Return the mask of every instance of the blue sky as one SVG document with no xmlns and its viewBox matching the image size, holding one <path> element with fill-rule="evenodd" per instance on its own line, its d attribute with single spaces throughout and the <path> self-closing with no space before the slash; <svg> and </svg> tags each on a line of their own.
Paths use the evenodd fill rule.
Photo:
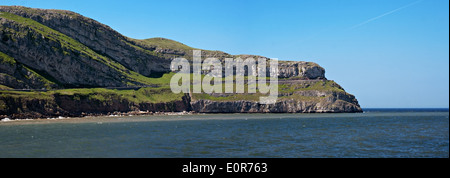
<svg viewBox="0 0 450 178">
<path fill-rule="evenodd" d="M 176 40 L 196 48 L 224 51 L 231 54 L 253 54 L 286 60 L 298 60 L 315 62 L 326 68 L 326 77 L 337 82 L 349 92 L 355 95 L 363 108 L 449 107 L 449 0 L 304 0 L 282 1 L 244 0 L 163 1 L 135 0 L 122 1 L 90 0 L 67 1 L 63 0 L 0 0 L 0 5 L 20 5 L 30 7 L 71 10 L 104 23 L 126 36 L 139 39 L 155 37 L 163 37 Z"/>
</svg>

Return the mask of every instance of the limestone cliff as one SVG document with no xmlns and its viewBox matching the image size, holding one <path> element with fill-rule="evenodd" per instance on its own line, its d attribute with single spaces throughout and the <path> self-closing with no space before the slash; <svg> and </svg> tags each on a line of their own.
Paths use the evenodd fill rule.
<svg viewBox="0 0 450 178">
<path fill-rule="evenodd" d="M 100 87 L 115 86 L 146 85 L 150 83 L 140 79 L 146 76 L 159 76 L 163 73 L 170 72 L 170 61 L 177 57 L 184 57 L 192 60 L 192 48 L 178 42 L 162 38 L 158 38 L 142 40 L 130 39 L 120 34 L 109 27 L 94 20 L 69 11 L 40 9 L 12 6 L 0 6 L 0 35 L 1 39 L 0 51 L 12 58 L 21 65 L 25 66 L 36 73 L 51 79 L 59 88 L 70 87 Z M 291 62 L 280 63 L 279 77 L 286 78 L 297 76 L 310 79 L 325 78 L 323 69 L 315 63 L 309 62 Z M 240 57 L 244 59 L 251 57 L 256 59 L 263 56 L 247 55 L 232 55 L 219 51 L 202 50 L 202 58 L 215 57 L 221 60 L 227 57 L 232 58 Z M 12 84 L 11 88 L 27 88 L 31 86 Z M 46 88 L 56 87 L 47 85 Z"/>
<path fill-rule="evenodd" d="M 1 6 L 0 11 L 6 12 L 30 19 L 61 33 L 77 41 L 99 54 L 118 62 L 127 68 L 149 77 L 153 72 L 167 72 L 170 62 L 164 58 L 157 57 L 152 51 L 156 49 L 149 48 L 144 49 L 140 46 L 133 45 L 128 38 L 122 35 L 109 27 L 94 20 L 80 15 L 74 12 L 62 10 L 57 10 L 37 9 L 21 7 L 15 7 Z"/>
<path fill-rule="evenodd" d="M 354 95 L 352 95 L 344 91 L 342 87 L 333 81 L 325 80 L 313 80 L 309 81 L 295 80 L 280 80 L 278 98 L 275 104 L 259 104 L 259 94 L 213 94 L 209 95 L 201 94 L 192 94 L 192 98 L 190 103 L 193 110 L 195 111 L 207 113 L 325 113 L 348 112 L 362 112 L 362 111 Z"/>
<path fill-rule="evenodd" d="M 171 93 L 168 88 L 170 79 L 174 74 L 169 70 L 172 59 L 181 57 L 193 61 L 193 50 L 199 50 L 176 41 L 163 38 L 153 38 L 141 40 L 126 37 L 104 24 L 71 11 L 41 9 L 13 6 L 0 6 L 0 113 L 1 117 L 42 117 L 62 115 L 76 116 L 82 113 L 106 113 L 116 111 L 128 112 L 138 110 L 161 111 L 189 111 L 210 113 L 233 112 L 362 112 L 358 102 L 354 96 L 346 92 L 341 86 L 326 78 L 325 69 L 313 62 L 295 61 L 279 61 L 277 74 L 280 81 L 278 99 L 276 103 L 271 105 L 260 104 L 256 99 L 259 94 L 201 94 L 179 95 Z M 201 50 L 202 59 L 213 57 L 222 61 L 226 58 L 257 59 L 267 57 L 255 55 L 232 55 L 221 51 Z M 26 92 L 16 90 L 28 89 Z M 257 68 L 256 64 L 249 68 Z"/>
</svg>

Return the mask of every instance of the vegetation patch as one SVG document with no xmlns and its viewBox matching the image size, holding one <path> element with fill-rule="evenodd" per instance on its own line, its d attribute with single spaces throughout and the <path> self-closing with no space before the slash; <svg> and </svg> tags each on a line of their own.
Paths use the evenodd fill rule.
<svg viewBox="0 0 450 178">
<path fill-rule="evenodd" d="M 11 57 L 0 51 L 0 63 L 5 64 L 14 65 L 16 64 L 16 60 L 15 62 L 14 58 Z"/>
</svg>

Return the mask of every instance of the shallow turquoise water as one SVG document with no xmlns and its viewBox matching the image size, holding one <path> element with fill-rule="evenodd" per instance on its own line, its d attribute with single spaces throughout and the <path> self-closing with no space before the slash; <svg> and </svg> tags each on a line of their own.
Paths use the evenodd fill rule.
<svg viewBox="0 0 450 178">
<path fill-rule="evenodd" d="M 60 122 L 17 124 L 6 124 L 0 123 L 0 157 L 169 157 L 173 158 L 196 157 L 286 157 L 290 158 L 317 157 L 449 157 L 449 112 L 399 111 L 386 112 L 382 111 L 373 112 L 344 114 L 230 114 L 134 117 L 82 119 L 78 122 Z"/>
</svg>

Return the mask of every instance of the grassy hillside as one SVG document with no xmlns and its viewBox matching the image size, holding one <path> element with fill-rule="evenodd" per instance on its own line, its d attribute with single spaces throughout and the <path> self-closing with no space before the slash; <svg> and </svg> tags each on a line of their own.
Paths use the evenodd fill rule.
<svg viewBox="0 0 450 178">
<path fill-rule="evenodd" d="M 12 27 L 4 26 L 0 26 L 0 30 L 9 33 L 4 33 L 3 38 L 12 41 L 18 40 L 18 38 L 27 38 L 32 40 L 29 42 L 34 42 L 36 46 L 42 45 L 46 43 L 50 43 L 56 45 L 52 47 L 54 53 L 62 53 L 62 56 L 68 56 L 75 54 L 78 56 L 70 57 L 70 59 L 79 61 L 85 59 L 94 60 L 117 72 L 118 74 L 122 75 L 123 81 L 127 85 L 147 85 L 152 84 L 152 80 L 134 71 L 128 69 L 119 63 L 94 51 L 88 47 L 64 34 L 52 29 L 33 20 L 6 12 L 0 12 L 0 19 L 9 21 L 13 25 Z M 14 59 L 11 57 L 0 51 L 1 53 L 2 62 L 14 63 Z M 80 61 L 88 65 L 89 61 Z M 30 31 L 34 31 L 31 34 Z"/>
</svg>

